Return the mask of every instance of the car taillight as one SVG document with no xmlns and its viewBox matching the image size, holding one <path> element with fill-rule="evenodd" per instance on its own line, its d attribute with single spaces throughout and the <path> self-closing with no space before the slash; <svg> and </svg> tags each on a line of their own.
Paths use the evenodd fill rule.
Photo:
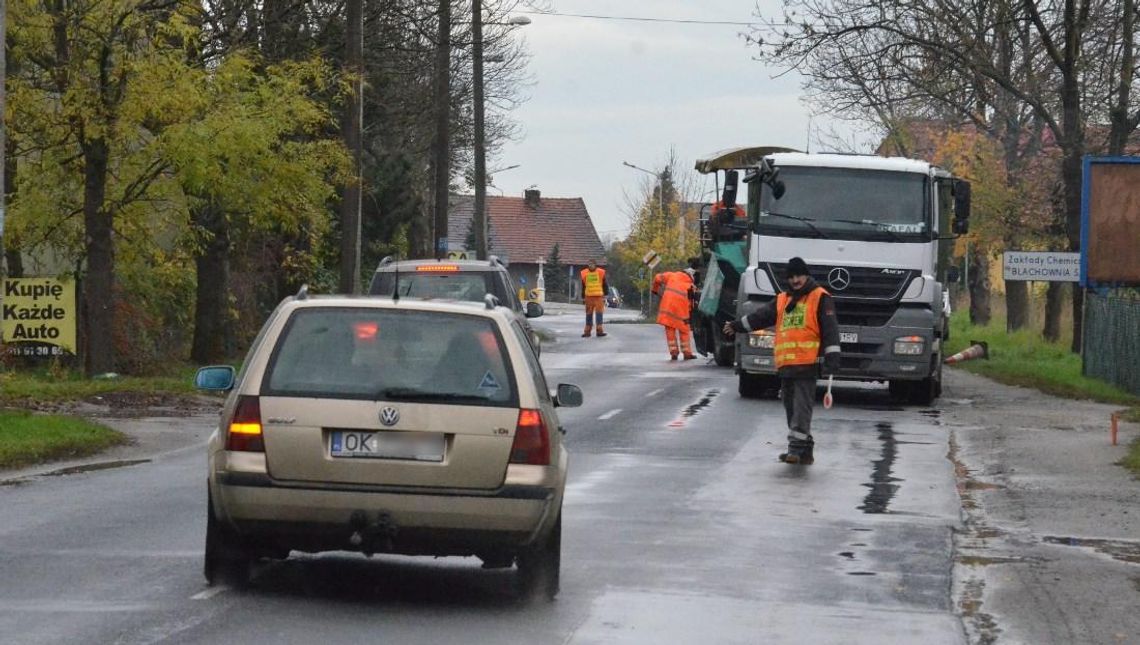
<svg viewBox="0 0 1140 645">
<path fill-rule="evenodd" d="M 536 465 L 550 465 L 550 442 L 549 433 L 539 410 L 529 409 L 520 409 L 516 430 L 511 450 L 510 463 Z"/>
<path fill-rule="evenodd" d="M 236 405 L 234 414 L 229 426 L 226 444 L 226 449 L 232 451 L 264 452 L 264 446 L 261 421 L 259 398 L 255 396 L 240 396 Z"/>
</svg>

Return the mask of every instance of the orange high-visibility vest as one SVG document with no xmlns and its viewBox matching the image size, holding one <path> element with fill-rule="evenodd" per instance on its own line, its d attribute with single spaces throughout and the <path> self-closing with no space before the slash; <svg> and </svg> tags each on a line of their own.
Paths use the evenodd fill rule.
<svg viewBox="0 0 1140 645">
<path fill-rule="evenodd" d="M 818 319 L 819 303 L 826 290 L 818 286 L 799 301 L 791 312 L 784 313 L 791 296 L 783 291 L 777 298 L 777 315 L 775 341 L 775 360 L 777 369 L 787 366 L 814 364 L 819 356 L 821 335 Z"/>
<path fill-rule="evenodd" d="M 659 273 L 655 278 L 652 292 L 660 294 L 660 302 L 657 323 L 670 327 L 681 329 L 687 328 L 691 305 L 689 295 L 693 285 L 692 277 L 687 273 L 682 271 Z"/>
<path fill-rule="evenodd" d="M 603 284 L 605 277 L 605 270 L 600 267 L 591 272 L 587 267 L 580 272 L 581 279 L 584 285 L 584 296 L 589 297 L 604 296 Z"/>
</svg>

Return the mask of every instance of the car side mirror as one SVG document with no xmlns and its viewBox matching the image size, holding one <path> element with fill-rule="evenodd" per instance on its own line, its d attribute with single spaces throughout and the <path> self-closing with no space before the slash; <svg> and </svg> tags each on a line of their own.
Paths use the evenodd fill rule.
<svg viewBox="0 0 1140 645">
<path fill-rule="evenodd" d="M 194 383 L 196 388 L 201 390 L 225 392 L 233 389 L 235 378 L 235 371 L 233 367 L 229 366 L 207 366 L 199 369 L 196 374 Z"/>
<path fill-rule="evenodd" d="M 566 407 L 570 408 L 582 406 L 583 401 L 583 394 L 581 390 L 578 386 L 570 384 L 558 384 L 557 391 L 554 401 L 556 407 Z"/>
<path fill-rule="evenodd" d="M 544 309 L 542 305 L 537 302 L 530 301 L 526 303 L 526 310 L 525 314 L 526 318 L 536 318 L 544 315 Z"/>
<path fill-rule="evenodd" d="M 951 266 L 946 269 L 945 279 L 947 283 L 958 283 L 960 279 L 960 272 L 957 266 Z"/>
<path fill-rule="evenodd" d="M 952 229 L 955 234 L 962 235 L 968 233 L 970 213 L 971 209 L 971 184 L 967 181 L 959 179 L 954 181 L 953 186 L 955 213 Z"/>
</svg>

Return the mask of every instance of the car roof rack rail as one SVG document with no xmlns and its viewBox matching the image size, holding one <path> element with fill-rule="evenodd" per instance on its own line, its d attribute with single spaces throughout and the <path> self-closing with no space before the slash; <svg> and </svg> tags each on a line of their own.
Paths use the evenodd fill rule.
<svg viewBox="0 0 1140 645">
<path fill-rule="evenodd" d="M 386 256 L 382 259 L 381 259 L 378 266 L 383 267 L 391 264 L 395 259 L 391 256 Z"/>
<path fill-rule="evenodd" d="M 307 300 L 308 298 L 309 285 L 306 283 L 301 286 L 295 296 L 295 300 Z"/>
<path fill-rule="evenodd" d="M 505 268 L 507 267 L 506 263 L 497 255 L 489 255 L 488 258 L 488 262 L 493 266 L 501 266 Z"/>
<path fill-rule="evenodd" d="M 486 309 L 491 310 L 501 305 L 500 301 L 497 297 L 492 294 L 486 294 L 484 297 L 484 301 Z"/>
</svg>

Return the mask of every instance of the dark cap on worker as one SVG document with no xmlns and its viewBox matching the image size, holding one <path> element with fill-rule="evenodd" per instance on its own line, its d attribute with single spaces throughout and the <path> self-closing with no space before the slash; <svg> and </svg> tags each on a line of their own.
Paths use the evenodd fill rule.
<svg viewBox="0 0 1140 645">
<path fill-rule="evenodd" d="M 795 276 L 810 276 L 810 272 L 807 264 L 801 257 L 792 257 L 789 261 L 785 269 L 785 277 L 789 278 Z"/>
</svg>

